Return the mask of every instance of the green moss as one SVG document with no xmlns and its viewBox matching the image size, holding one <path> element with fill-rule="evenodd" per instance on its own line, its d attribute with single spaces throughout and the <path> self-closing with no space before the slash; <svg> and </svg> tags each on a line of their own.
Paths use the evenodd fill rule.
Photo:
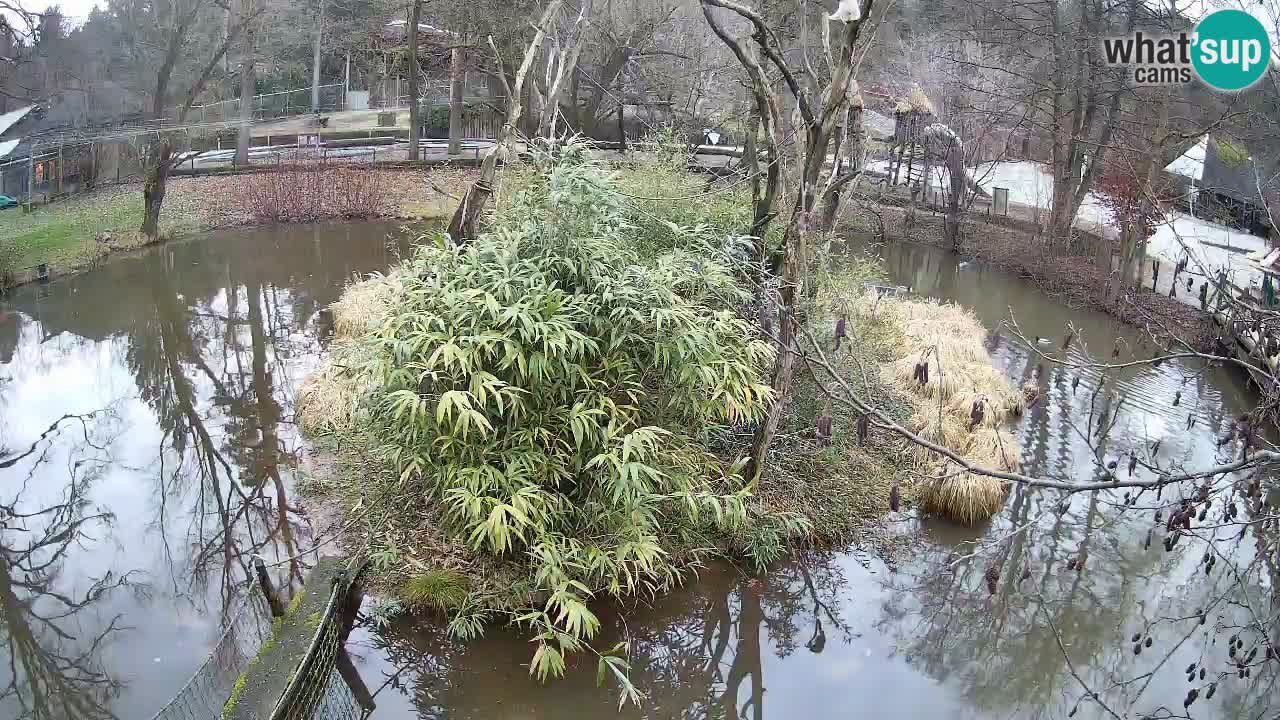
<svg viewBox="0 0 1280 720">
<path fill-rule="evenodd" d="M 321 623 L 323 615 L 322 611 L 317 611 L 308 615 L 306 623 L 309 628 L 317 628 Z"/>
<path fill-rule="evenodd" d="M 232 691 L 222 710 L 222 718 L 225 720 L 231 717 L 247 684 L 248 676 L 248 669 L 246 672 L 241 674 L 237 679 Z M 250 665 L 250 669 L 257 662 L 256 658 Z"/>
<path fill-rule="evenodd" d="M 291 600 L 286 609 L 285 617 L 289 617 L 293 615 L 304 600 L 306 594 L 305 590 L 300 590 Z"/>
<path fill-rule="evenodd" d="M 1244 145 L 1237 142 L 1228 137 L 1214 135 L 1214 142 L 1217 148 L 1217 154 L 1220 160 L 1229 167 L 1238 167 L 1244 164 L 1249 159 L 1248 150 Z"/>
</svg>

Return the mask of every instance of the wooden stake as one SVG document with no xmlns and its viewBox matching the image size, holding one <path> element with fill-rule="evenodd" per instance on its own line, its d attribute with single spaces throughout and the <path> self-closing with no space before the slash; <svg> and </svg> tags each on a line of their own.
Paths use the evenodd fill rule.
<svg viewBox="0 0 1280 720">
<path fill-rule="evenodd" d="M 267 600 L 273 617 L 283 617 L 285 614 L 285 609 L 279 598 L 267 573 L 265 563 L 261 557 L 254 557 L 254 565 L 259 586 Z"/>
</svg>

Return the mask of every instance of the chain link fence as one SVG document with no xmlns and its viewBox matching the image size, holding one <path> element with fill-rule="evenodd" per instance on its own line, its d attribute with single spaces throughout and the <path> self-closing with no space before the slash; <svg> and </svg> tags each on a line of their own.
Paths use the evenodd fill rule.
<svg viewBox="0 0 1280 720">
<path fill-rule="evenodd" d="M 362 594 L 351 592 L 360 571 L 349 567 L 334 580 L 330 596 L 308 650 L 292 673 L 290 681 L 271 715 L 271 720 L 347 720 L 366 717 L 373 709 L 373 704 L 345 653 L 344 642 Z M 358 700 L 356 692 L 364 696 Z"/>
<path fill-rule="evenodd" d="M 247 588 L 237 608 L 229 614 L 223 632 L 205 661 L 171 701 L 155 714 L 151 720 L 213 720 L 221 717 L 223 707 L 236 684 L 271 634 L 271 611 L 261 593 L 252 588 Z"/>
<path fill-rule="evenodd" d="M 331 112 L 345 109 L 345 89 L 341 83 L 318 86 L 318 105 L 313 108 L 311 100 L 312 88 L 308 86 L 285 91 L 255 95 L 252 100 L 253 106 L 252 116 L 255 121 L 261 121 L 288 117 L 315 112 Z M 187 114 L 187 121 L 205 123 L 226 123 L 240 121 L 240 98 L 232 99 L 193 106 Z"/>
</svg>

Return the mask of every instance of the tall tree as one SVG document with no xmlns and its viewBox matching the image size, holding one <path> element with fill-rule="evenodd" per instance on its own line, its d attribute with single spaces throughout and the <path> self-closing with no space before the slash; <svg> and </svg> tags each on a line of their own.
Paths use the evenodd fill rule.
<svg viewBox="0 0 1280 720">
<path fill-rule="evenodd" d="M 538 136 L 549 137 L 555 134 L 555 125 L 567 79 L 576 76 L 577 66 L 589 23 L 588 18 L 591 6 L 589 1 L 583 4 L 576 19 L 566 33 L 566 37 L 562 40 L 557 39 L 554 49 L 549 53 L 546 70 L 545 92 L 538 127 Z"/>
<path fill-rule="evenodd" d="M 251 129 L 254 116 L 254 100 L 256 89 L 255 56 L 256 50 L 255 23 L 246 22 L 243 37 L 239 84 L 239 108 L 240 124 L 238 129 L 235 161 L 236 165 L 247 165 L 249 161 L 249 150 L 251 142 Z M 240 0 L 240 11 L 242 19 L 254 17 L 254 0 Z"/>
<path fill-rule="evenodd" d="M 449 118 L 449 134 L 448 155 L 453 156 L 460 155 L 461 151 L 463 112 L 466 72 L 464 49 L 459 45 L 455 45 L 450 52 L 450 95 Z"/>
<path fill-rule="evenodd" d="M 226 32 L 224 38 L 205 53 L 203 63 L 192 68 L 186 61 L 199 59 L 192 47 L 192 40 L 201 20 L 207 20 L 214 7 L 226 8 L 208 0 L 160 0 L 153 2 L 135 0 L 130 9 L 139 16 L 139 28 L 145 28 L 142 18 L 147 16 L 157 29 L 158 44 L 150 47 L 159 51 L 154 78 L 149 117 L 161 125 L 146 148 L 143 191 L 144 215 L 140 230 L 148 238 L 153 240 L 159 238 L 159 224 L 169 176 L 176 163 L 176 143 L 186 134 L 183 128 L 193 105 L 219 67 L 225 55 L 258 11 L 238 19 Z M 179 100 L 175 115 L 177 129 L 167 130 L 163 128 L 170 101 Z M 188 81 L 179 81 L 181 88 L 175 91 L 175 75 L 190 77 Z M 136 52 L 147 52 L 147 48 L 137 47 Z M 145 43 L 146 38 L 138 38 L 138 42 Z"/>
<path fill-rule="evenodd" d="M 821 18 L 830 51 L 827 56 L 829 74 L 824 81 L 805 58 L 806 90 L 785 58 L 780 38 L 764 17 L 752 9 L 731 0 L 702 0 L 704 13 L 714 30 L 719 27 L 709 6 L 724 9 L 749 22 L 757 49 L 782 77 L 786 88 L 796 102 L 803 139 L 799 182 L 780 252 L 773 259 L 772 268 L 779 281 L 776 300 L 778 352 L 773 377 L 774 403 L 765 422 L 758 427 L 752 444 L 748 476 L 758 475 L 763 469 L 770 446 L 785 411 L 795 367 L 795 346 L 798 324 L 797 305 L 803 289 L 811 231 L 818 225 L 814 213 L 823 182 L 822 175 L 837 119 L 847 112 L 854 81 L 854 53 L 860 33 L 868 22 L 873 0 L 842 3 L 839 12 Z M 715 31 L 747 69 L 758 104 L 775 114 L 778 103 L 772 85 L 759 80 L 759 63 L 723 28 Z"/>
<path fill-rule="evenodd" d="M 318 0 L 318 6 L 315 21 L 312 62 L 311 109 L 313 113 L 319 113 L 320 107 L 321 58 L 325 17 L 326 4 L 325 0 Z"/>
<path fill-rule="evenodd" d="M 506 119 L 499 131 L 494 145 L 488 152 L 482 162 L 480 176 L 465 194 L 450 221 L 447 232 L 455 242 L 465 242 L 475 237 L 479 221 L 493 193 L 493 185 L 496 180 L 499 155 L 510 151 L 507 145 L 520 121 L 523 110 L 521 100 L 524 82 L 548 31 L 561 5 L 561 0 L 551 0 L 540 17 L 535 34 L 525 50 L 522 62 L 513 82 L 509 85 L 503 75 L 502 80 L 508 101 Z M 501 68 L 501 55 L 490 37 L 490 44 Z"/>
<path fill-rule="evenodd" d="M 422 5 L 422 0 L 411 0 L 407 29 L 408 50 L 409 60 L 408 64 L 409 82 L 409 161 L 415 161 L 419 158 L 420 144 L 419 137 L 421 120 L 420 116 L 421 98 L 420 84 L 419 49 L 418 44 Z"/>
</svg>

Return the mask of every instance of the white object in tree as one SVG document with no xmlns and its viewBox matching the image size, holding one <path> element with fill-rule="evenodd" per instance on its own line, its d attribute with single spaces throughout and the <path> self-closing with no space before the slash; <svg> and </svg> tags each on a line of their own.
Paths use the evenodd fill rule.
<svg viewBox="0 0 1280 720">
<path fill-rule="evenodd" d="M 849 22 L 861 19 L 861 10 L 859 0 L 840 0 L 839 5 L 834 13 L 828 17 L 831 21 L 836 21 Z"/>
</svg>

